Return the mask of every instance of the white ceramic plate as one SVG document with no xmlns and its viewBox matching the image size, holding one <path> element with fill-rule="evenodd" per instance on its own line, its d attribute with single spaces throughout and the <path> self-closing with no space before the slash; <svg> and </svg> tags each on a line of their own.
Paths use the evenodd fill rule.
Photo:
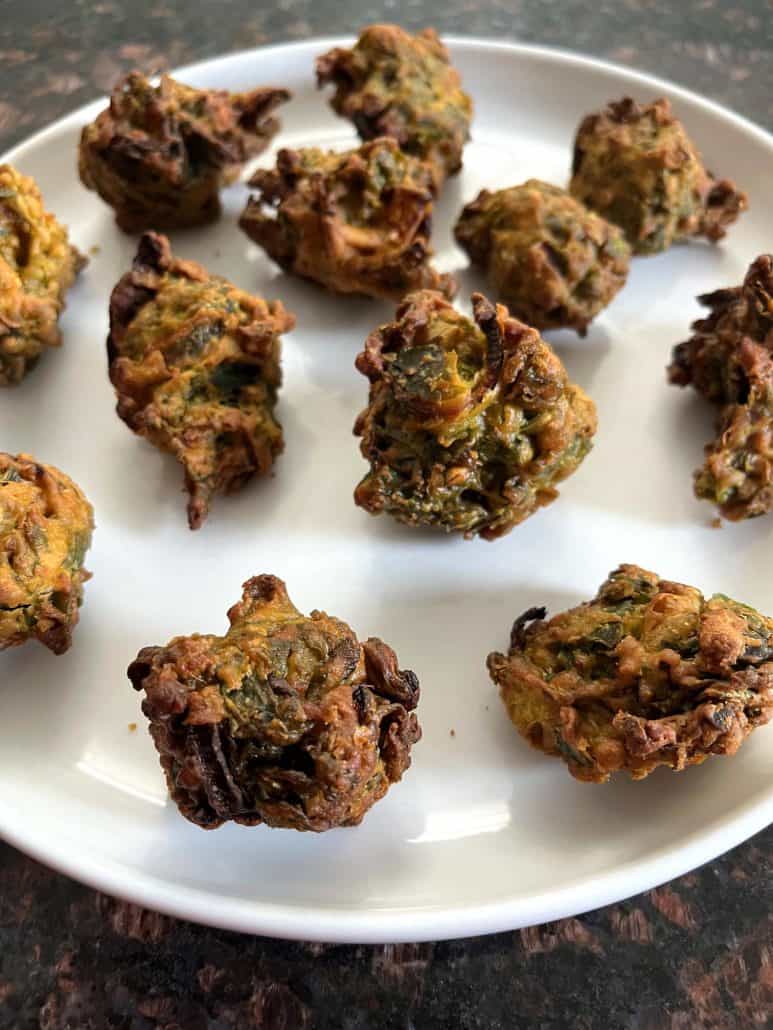
<svg viewBox="0 0 773 1030">
<path fill-rule="evenodd" d="M 119 422 L 105 369 L 108 292 L 130 262 L 136 242 L 115 229 L 111 211 L 77 182 L 75 154 L 79 130 L 104 104 L 93 104 L 42 132 L 5 157 L 38 179 L 46 200 L 84 251 L 100 248 L 69 299 L 62 350 L 50 353 L 22 386 L 1 396 L 0 446 L 58 464 L 82 485 L 95 506 L 98 527 L 87 565 L 93 571 L 72 650 L 59 659 L 33 644 L 0 656 L 0 833 L 18 847 L 78 879 L 152 908 L 228 928 L 294 938 L 366 942 L 453 937 L 513 928 L 587 910 L 649 888 L 719 854 L 766 825 L 773 811 L 772 731 L 758 731 L 732 760 L 718 758 L 678 776 L 662 769 L 640 784 L 580 785 L 559 762 L 532 752 L 509 725 L 483 664 L 489 651 L 505 646 L 513 616 L 538 603 L 557 611 L 589 597 L 614 565 L 627 560 L 773 612 L 770 566 L 772 519 L 711 529 L 712 508 L 692 498 L 691 473 L 711 432 L 712 413 L 700 399 L 665 384 L 664 365 L 698 311 L 695 294 L 740 281 L 750 260 L 773 240 L 773 139 L 746 121 L 675 86 L 592 60 L 538 48 L 455 39 L 451 51 L 477 109 L 463 174 L 449 181 L 436 213 L 434 241 L 443 270 L 465 266 L 450 231 L 460 207 L 484 186 L 499 187 L 536 177 L 565 183 L 574 130 L 581 116 L 628 92 L 643 100 L 667 94 L 713 168 L 749 189 L 752 208 L 719 247 L 695 243 L 634 263 L 628 286 L 582 341 L 571 333 L 550 334 L 571 374 L 597 401 L 600 425 L 595 449 L 555 503 L 495 543 L 447 538 L 370 517 L 354 506 L 351 493 L 364 468 L 351 427 L 368 391 L 352 363 L 368 331 L 391 315 L 387 304 L 333 296 L 280 273 L 235 227 L 247 193 L 242 185 L 228 191 L 226 216 L 212 229 L 175 235 L 173 247 L 247 289 L 283 300 L 298 316 L 298 329 L 286 339 L 280 413 L 287 445 L 273 478 L 215 503 L 210 519 L 197 534 L 186 528 L 180 469 Z M 262 571 L 280 575 L 300 609 L 324 608 L 351 623 L 360 636 L 381 635 L 420 676 L 423 735 L 406 778 L 354 828 L 319 835 L 228 826 L 209 834 L 182 820 L 167 798 L 157 758 L 124 669 L 140 647 L 193 631 L 221 632 L 244 579 Z M 180 71 L 193 85 L 239 89 L 266 83 L 293 88 L 277 144 L 348 146 L 356 137 L 313 86 L 313 59 L 341 40 L 327 39 L 242 53 Z M 464 272 L 460 303 L 481 282 Z"/>
</svg>

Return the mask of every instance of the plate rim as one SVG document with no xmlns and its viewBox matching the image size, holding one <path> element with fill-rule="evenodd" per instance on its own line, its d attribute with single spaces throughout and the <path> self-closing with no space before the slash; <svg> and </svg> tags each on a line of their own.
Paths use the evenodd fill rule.
<svg viewBox="0 0 773 1030">
<path fill-rule="evenodd" d="M 77 853 L 68 834 L 65 847 L 29 827 L 13 805 L 0 798 L 0 838 L 29 857 L 93 889 L 170 916 L 233 931 L 294 940 L 351 944 L 373 944 L 444 940 L 502 932 L 581 914 L 628 898 L 654 888 L 720 856 L 765 828 L 773 819 L 773 784 L 766 795 L 736 808 L 733 816 L 688 837 L 602 874 L 589 875 L 561 889 L 466 905 L 360 909 L 281 904 L 225 896 L 160 879 L 110 859 Z M 669 80 L 604 59 L 562 48 L 458 34 L 440 34 L 452 49 L 497 51 L 581 69 L 600 70 L 621 76 L 639 87 L 665 93 L 695 105 L 726 124 L 740 129 L 773 152 L 773 133 L 719 103 Z M 206 58 L 173 69 L 171 74 L 182 77 L 227 64 L 245 62 L 276 51 L 314 51 L 352 44 L 354 35 L 334 35 L 279 42 Z M 0 161 L 13 163 L 51 137 L 90 118 L 106 104 L 104 94 L 61 117 L 2 152 Z"/>
<path fill-rule="evenodd" d="M 176 918 L 231 931 L 281 939 L 322 943 L 371 945 L 460 939 L 512 931 L 556 920 L 578 916 L 623 901 L 663 885 L 719 857 L 767 827 L 773 817 L 773 792 L 762 802 L 747 802 L 729 823 L 720 821 L 711 831 L 696 831 L 676 848 L 663 846 L 644 860 L 628 862 L 602 875 L 589 875 L 558 891 L 541 891 L 509 901 L 496 900 L 454 907 L 418 906 L 377 910 L 278 904 L 234 898 L 183 885 L 171 889 L 168 882 L 141 872 L 133 872 L 131 885 L 126 882 L 126 867 L 112 860 L 74 856 L 72 847 L 55 856 L 41 834 L 7 831 L 4 826 L 10 806 L 0 802 L 0 838 L 43 865 L 86 886 L 124 901 Z M 633 892 L 625 885 L 640 868 L 651 871 Z"/>
</svg>

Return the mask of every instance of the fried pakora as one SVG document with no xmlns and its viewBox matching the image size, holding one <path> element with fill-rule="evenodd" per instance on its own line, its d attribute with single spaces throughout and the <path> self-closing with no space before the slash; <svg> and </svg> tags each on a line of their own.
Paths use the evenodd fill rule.
<svg viewBox="0 0 773 1030">
<path fill-rule="evenodd" d="M 115 85 L 108 108 L 83 130 L 79 151 L 79 174 L 84 185 L 95 191 L 115 210 L 117 225 L 128 233 L 152 229 L 173 229 L 206 224 L 220 215 L 219 189 L 237 178 L 244 163 L 264 150 L 280 126 L 273 114 L 276 107 L 290 98 L 288 90 L 268 87 L 234 95 L 221 90 L 197 90 L 163 74 L 157 87 L 138 71 L 133 71 Z"/>
<path fill-rule="evenodd" d="M 408 291 L 423 288 L 439 289 L 451 296 L 457 287 L 452 277 L 440 274 L 429 264 L 432 202 L 431 179 L 426 165 L 403 153 L 392 139 L 378 139 L 340 154 L 312 148 L 280 151 L 275 169 L 258 170 L 249 184 L 260 192 L 250 199 L 239 223 L 246 234 L 286 271 L 320 283 L 332 291 L 398 300 Z"/>
<path fill-rule="evenodd" d="M 714 502 L 724 517 L 733 521 L 759 516 L 773 510 L 773 291 L 773 255 L 763 254 L 752 263 L 741 286 L 718 290 L 697 299 L 711 311 L 708 316 L 693 322 L 693 337 L 674 348 L 672 362 L 668 370 L 670 382 L 682 386 L 692 384 L 698 392 L 719 406 L 717 438 L 706 446 L 706 462 L 695 474 L 695 494 Z"/>
<path fill-rule="evenodd" d="M 493 192 L 484 190 L 464 208 L 454 230 L 456 241 L 465 249 L 473 263 L 484 269 L 500 301 L 504 301 L 515 316 L 538 329 L 570 327 L 584 335 L 590 322 L 612 299 L 626 282 L 631 251 L 622 230 L 587 208 L 565 190 L 532 178 L 522 185 Z"/>
<path fill-rule="evenodd" d="M 705 446 L 706 458 L 703 467 L 695 472 L 695 495 L 716 503 L 722 516 L 731 521 L 738 521 L 763 515 L 773 510 L 773 363 L 766 349 L 746 338 L 741 342 L 736 364 L 746 380 L 747 389 L 743 402 L 723 405 L 718 414 L 716 438 Z"/>
<path fill-rule="evenodd" d="M 773 354 L 773 254 L 763 254 L 751 263 L 741 286 L 721 289 L 698 296 L 699 303 L 710 310 L 709 315 L 694 322 L 691 327 L 693 336 L 675 347 L 668 371 L 670 382 L 681 386 L 691 385 L 711 402 L 720 404 L 742 402 L 748 393 L 748 382 L 740 362 L 740 346 L 745 337 Z"/>
<path fill-rule="evenodd" d="M 643 107 L 628 97 L 608 105 L 604 111 L 587 116 L 580 124 L 575 141 L 570 192 L 586 205 L 622 228 L 635 253 L 647 255 L 664 251 L 676 242 L 692 236 L 705 236 L 713 243 L 724 237 L 727 228 L 748 206 L 747 196 L 728 179 L 717 180 L 705 169 L 700 155 L 681 123 L 673 114 L 668 99 L 660 99 Z"/>
<path fill-rule="evenodd" d="M 410 294 L 397 309 L 396 320 L 372 332 L 355 364 L 370 381 L 369 404 L 356 421 L 354 433 L 361 437 L 361 451 L 371 468 L 355 490 L 355 503 L 374 515 L 386 512 L 407 525 L 433 527 L 491 539 L 501 536 L 558 495 L 555 485 L 575 471 L 590 449 L 596 428 L 596 407 L 579 386 L 570 382 L 561 361 L 538 333 L 477 293 L 472 298 L 474 321 L 466 317 L 434 291 Z"/>
<path fill-rule="evenodd" d="M 411 747 L 422 736 L 414 710 L 419 700 L 419 683 L 413 672 L 398 669 L 395 652 L 376 637 L 361 643 L 347 624 L 317 610 L 306 618 L 290 602 L 283 582 L 270 574 L 247 580 L 241 601 L 229 610 L 230 627 L 225 636 L 201 635 L 174 638 L 166 647 L 145 647 L 127 671 L 134 688 L 146 693 L 142 704 L 172 797 L 183 816 L 205 829 L 213 829 L 230 820 L 249 826 L 261 824 L 316 832 L 357 824 L 409 767 Z"/>
<path fill-rule="evenodd" d="M 621 565 L 602 585 L 595 599 L 545 621 L 545 608 L 531 608 L 514 622 L 508 654 L 491 653 L 487 665 L 515 727 L 537 749 L 562 758 L 576 779 L 602 783 L 619 770 L 627 770 L 633 779 L 642 779 L 661 764 L 680 771 L 713 755 L 734 754 L 751 731 L 773 717 L 773 620 L 719 593 L 707 600 L 696 588 L 668 581 L 634 565 Z"/>
<path fill-rule="evenodd" d="M 64 296 L 87 260 L 69 243 L 67 231 L 44 207 L 41 194 L 33 179 L 23 175 L 9 164 L 0 165 L 0 386 L 16 385 L 33 368 L 46 347 L 58 347 L 62 341 L 58 320 L 65 305 Z"/>
<path fill-rule="evenodd" d="M 0 453 L 0 651 L 36 639 L 58 656 L 70 648 L 83 596 L 83 585 L 91 576 L 82 566 L 91 543 L 93 527 L 93 510 L 80 488 L 67 476 L 55 467 L 37 462 L 29 455 Z"/>
<path fill-rule="evenodd" d="M 473 107 L 471 99 L 462 89 L 459 74 L 451 64 L 448 52 L 433 28 L 427 28 L 413 35 L 395 25 L 381 24 L 365 27 L 353 49 L 336 48 L 317 59 L 316 68 L 319 87 L 331 83 L 336 89 L 330 103 L 336 113 L 351 120 L 363 140 L 386 136 L 395 139 L 404 151 L 429 163 L 432 169 L 435 188 L 439 189 L 446 177 L 461 169 L 463 147 L 468 139 Z"/>
<path fill-rule="evenodd" d="M 198 529 L 206 517 L 214 494 L 236 491 L 255 475 L 267 473 L 283 448 L 282 429 L 273 413 L 281 380 L 279 335 L 293 327 L 295 319 L 278 301 L 270 302 L 243 292 L 221 276 L 210 275 L 201 265 L 173 257 L 167 237 L 150 232 L 143 235 L 131 270 L 117 283 L 110 300 L 109 371 L 118 399 L 117 412 L 129 427 L 162 450 L 171 453 L 183 465 L 189 498 L 188 517 L 191 529 Z"/>
</svg>

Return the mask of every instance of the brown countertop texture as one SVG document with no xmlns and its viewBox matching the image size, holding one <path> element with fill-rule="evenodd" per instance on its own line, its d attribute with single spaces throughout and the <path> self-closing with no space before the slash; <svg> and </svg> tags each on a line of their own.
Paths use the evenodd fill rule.
<svg viewBox="0 0 773 1030">
<path fill-rule="evenodd" d="M 362 947 L 286 943 L 203 928 L 137 908 L 87 889 L 0 844 L 0 1028 L 70 1030 L 305 1030 L 421 1030 L 539 1028 L 654 1030 L 730 1030 L 773 1026 L 773 827 L 722 858 L 655 891 L 584 916 L 488 938 L 432 944 Z M 49 0 L 1 0 L 0 5 L 0 144 L 4 148 L 108 89 L 119 74 L 135 66 L 151 71 L 262 43 L 345 32 L 374 20 L 400 20 L 407 28 L 433 24 L 442 31 L 532 41 L 588 52 L 678 81 L 773 129 L 773 9 L 769 0 L 691 0 L 667 4 L 664 0 L 460 0 L 373 3 L 354 0 L 212 0 L 208 3 L 167 0 L 128 3 Z"/>
</svg>

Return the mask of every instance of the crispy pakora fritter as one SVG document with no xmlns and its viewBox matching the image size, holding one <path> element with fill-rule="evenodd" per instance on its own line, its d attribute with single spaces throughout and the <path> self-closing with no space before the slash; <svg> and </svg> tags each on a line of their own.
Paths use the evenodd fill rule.
<svg viewBox="0 0 773 1030">
<path fill-rule="evenodd" d="M 157 87 L 136 70 L 117 83 L 107 108 L 82 131 L 79 152 L 79 174 L 84 185 L 98 193 L 115 211 L 118 227 L 129 233 L 150 229 L 165 230 L 206 224 L 220 215 L 219 189 L 236 179 L 244 163 L 264 150 L 280 126 L 273 114 L 276 107 L 290 98 L 288 90 L 267 87 L 233 95 L 221 90 L 197 90 L 163 74 Z"/>
<path fill-rule="evenodd" d="M 413 35 L 396 25 L 381 24 L 365 27 L 353 49 L 337 48 L 318 58 L 316 65 L 318 83 L 321 87 L 331 82 L 336 89 L 330 103 L 336 113 L 351 120 L 363 141 L 386 136 L 394 139 L 404 151 L 430 164 L 436 189 L 441 186 L 445 178 L 461 169 L 463 147 L 468 139 L 473 107 L 471 99 L 461 88 L 460 76 L 451 64 L 448 52 L 433 28 L 427 28 Z"/>
<path fill-rule="evenodd" d="M 55 467 L 37 462 L 29 455 L 0 453 L 0 651 L 36 638 L 58 656 L 70 648 L 83 596 L 83 585 L 91 576 L 82 565 L 91 543 L 93 527 L 93 509 L 81 490 L 71 479 Z"/>
<path fill-rule="evenodd" d="M 745 337 L 741 342 L 735 364 L 747 383 L 743 402 L 724 404 L 718 413 L 716 438 L 705 446 L 705 464 L 695 472 L 695 495 L 716 503 L 722 516 L 732 522 L 764 515 L 773 509 L 773 362 L 767 349 Z"/>
<path fill-rule="evenodd" d="M 631 251 L 622 230 L 587 208 L 565 190 L 532 178 L 522 185 L 493 192 L 483 189 L 475 200 L 465 206 L 455 227 L 455 237 L 474 263 L 485 270 L 499 300 L 507 304 L 512 314 L 538 329 L 572 327 L 584 336 L 589 323 L 612 299 L 626 282 Z"/>
<path fill-rule="evenodd" d="M 398 669 L 395 652 L 376 637 L 361 643 L 348 625 L 318 610 L 305 617 L 290 602 L 283 582 L 270 574 L 247 580 L 241 601 L 229 610 L 230 627 L 225 636 L 201 635 L 174 638 L 166 647 L 145 647 L 127 670 L 134 688 L 145 692 L 143 706 L 172 797 L 184 817 L 209 830 L 231 820 L 249 826 L 261 824 L 316 832 L 357 824 L 409 767 L 411 746 L 422 736 L 414 711 L 419 699 L 419 683 L 413 672 Z"/>
<path fill-rule="evenodd" d="M 668 249 L 673 243 L 692 236 L 705 236 L 713 243 L 724 237 L 727 228 L 748 206 L 748 197 L 727 179 L 717 180 L 705 169 L 700 155 L 681 123 L 673 114 L 668 99 L 660 99 L 643 107 L 628 97 L 610 103 L 604 111 L 587 116 L 580 124 L 575 142 L 570 193 L 622 229 L 636 254 L 653 254 Z"/>
<path fill-rule="evenodd" d="M 226 279 L 210 274 L 195 262 L 174 258 L 167 238 L 153 232 L 142 235 L 132 269 L 121 278 L 110 297 L 109 372 L 118 397 L 117 412 L 129 427 L 162 450 L 171 453 L 183 465 L 189 498 L 188 517 L 191 530 L 203 524 L 215 493 L 236 491 L 254 476 L 268 472 L 283 448 L 282 430 L 273 413 L 281 380 L 279 335 L 292 328 L 296 319 L 277 301 L 269 302 L 241 291 Z"/>
<path fill-rule="evenodd" d="M 708 316 L 693 322 L 691 338 L 675 347 L 668 371 L 670 382 L 682 386 L 692 384 L 698 392 L 719 406 L 717 437 L 707 445 L 705 465 L 695 473 L 695 494 L 714 502 L 724 517 L 733 521 L 759 516 L 773 510 L 773 306 L 773 255 L 763 254 L 752 263 L 741 286 L 718 290 L 697 299 L 711 311 Z"/>
<path fill-rule="evenodd" d="M 355 503 L 374 515 L 385 511 L 401 522 L 491 539 L 501 536 L 558 495 L 555 485 L 575 471 L 590 449 L 596 426 L 595 404 L 568 378 L 562 362 L 535 330 L 513 318 L 502 304 L 495 307 L 479 293 L 472 296 L 474 321 L 466 317 L 435 292 L 425 291 L 409 295 L 397 309 L 396 320 L 372 332 L 355 364 L 370 381 L 369 403 L 355 423 L 355 434 L 361 437 L 361 451 L 372 467 L 355 490 Z"/>
<path fill-rule="evenodd" d="M 0 165 L 0 386 L 16 385 L 33 368 L 45 348 L 59 346 L 62 340 L 58 319 L 65 306 L 65 294 L 87 260 L 69 243 L 67 231 L 44 207 L 41 194 L 33 179 L 23 175 L 9 164 Z"/>
<path fill-rule="evenodd" d="M 429 264 L 432 202 L 431 179 L 427 166 L 402 152 L 392 139 L 378 139 L 341 154 L 312 148 L 279 151 L 275 169 L 259 169 L 249 184 L 260 192 L 250 199 L 240 221 L 241 229 L 287 272 L 318 282 L 335 292 L 360 294 L 389 299 L 400 299 L 407 291 L 424 288 L 440 289 L 452 296 L 456 285 L 452 277 L 440 274 Z"/>
<path fill-rule="evenodd" d="M 691 385 L 710 401 L 722 404 L 743 401 L 748 392 L 748 384 L 740 362 L 740 346 L 745 337 L 773 353 L 773 254 L 763 254 L 751 263 L 741 286 L 721 289 L 701 295 L 696 299 L 711 312 L 691 325 L 693 335 L 686 341 L 676 345 L 668 371 L 670 382 L 682 386 Z"/>
<path fill-rule="evenodd" d="M 530 609 L 514 622 L 508 654 L 490 653 L 487 665 L 515 727 L 534 747 L 564 760 L 574 778 L 601 783 L 620 770 L 627 770 L 634 780 L 643 778 L 661 764 L 680 771 L 713 755 L 734 754 L 752 730 L 773 718 L 773 620 L 719 593 L 707 599 L 696 588 L 668 581 L 634 565 L 621 565 L 602 585 L 595 599 L 545 621 L 545 608 Z"/>
</svg>

